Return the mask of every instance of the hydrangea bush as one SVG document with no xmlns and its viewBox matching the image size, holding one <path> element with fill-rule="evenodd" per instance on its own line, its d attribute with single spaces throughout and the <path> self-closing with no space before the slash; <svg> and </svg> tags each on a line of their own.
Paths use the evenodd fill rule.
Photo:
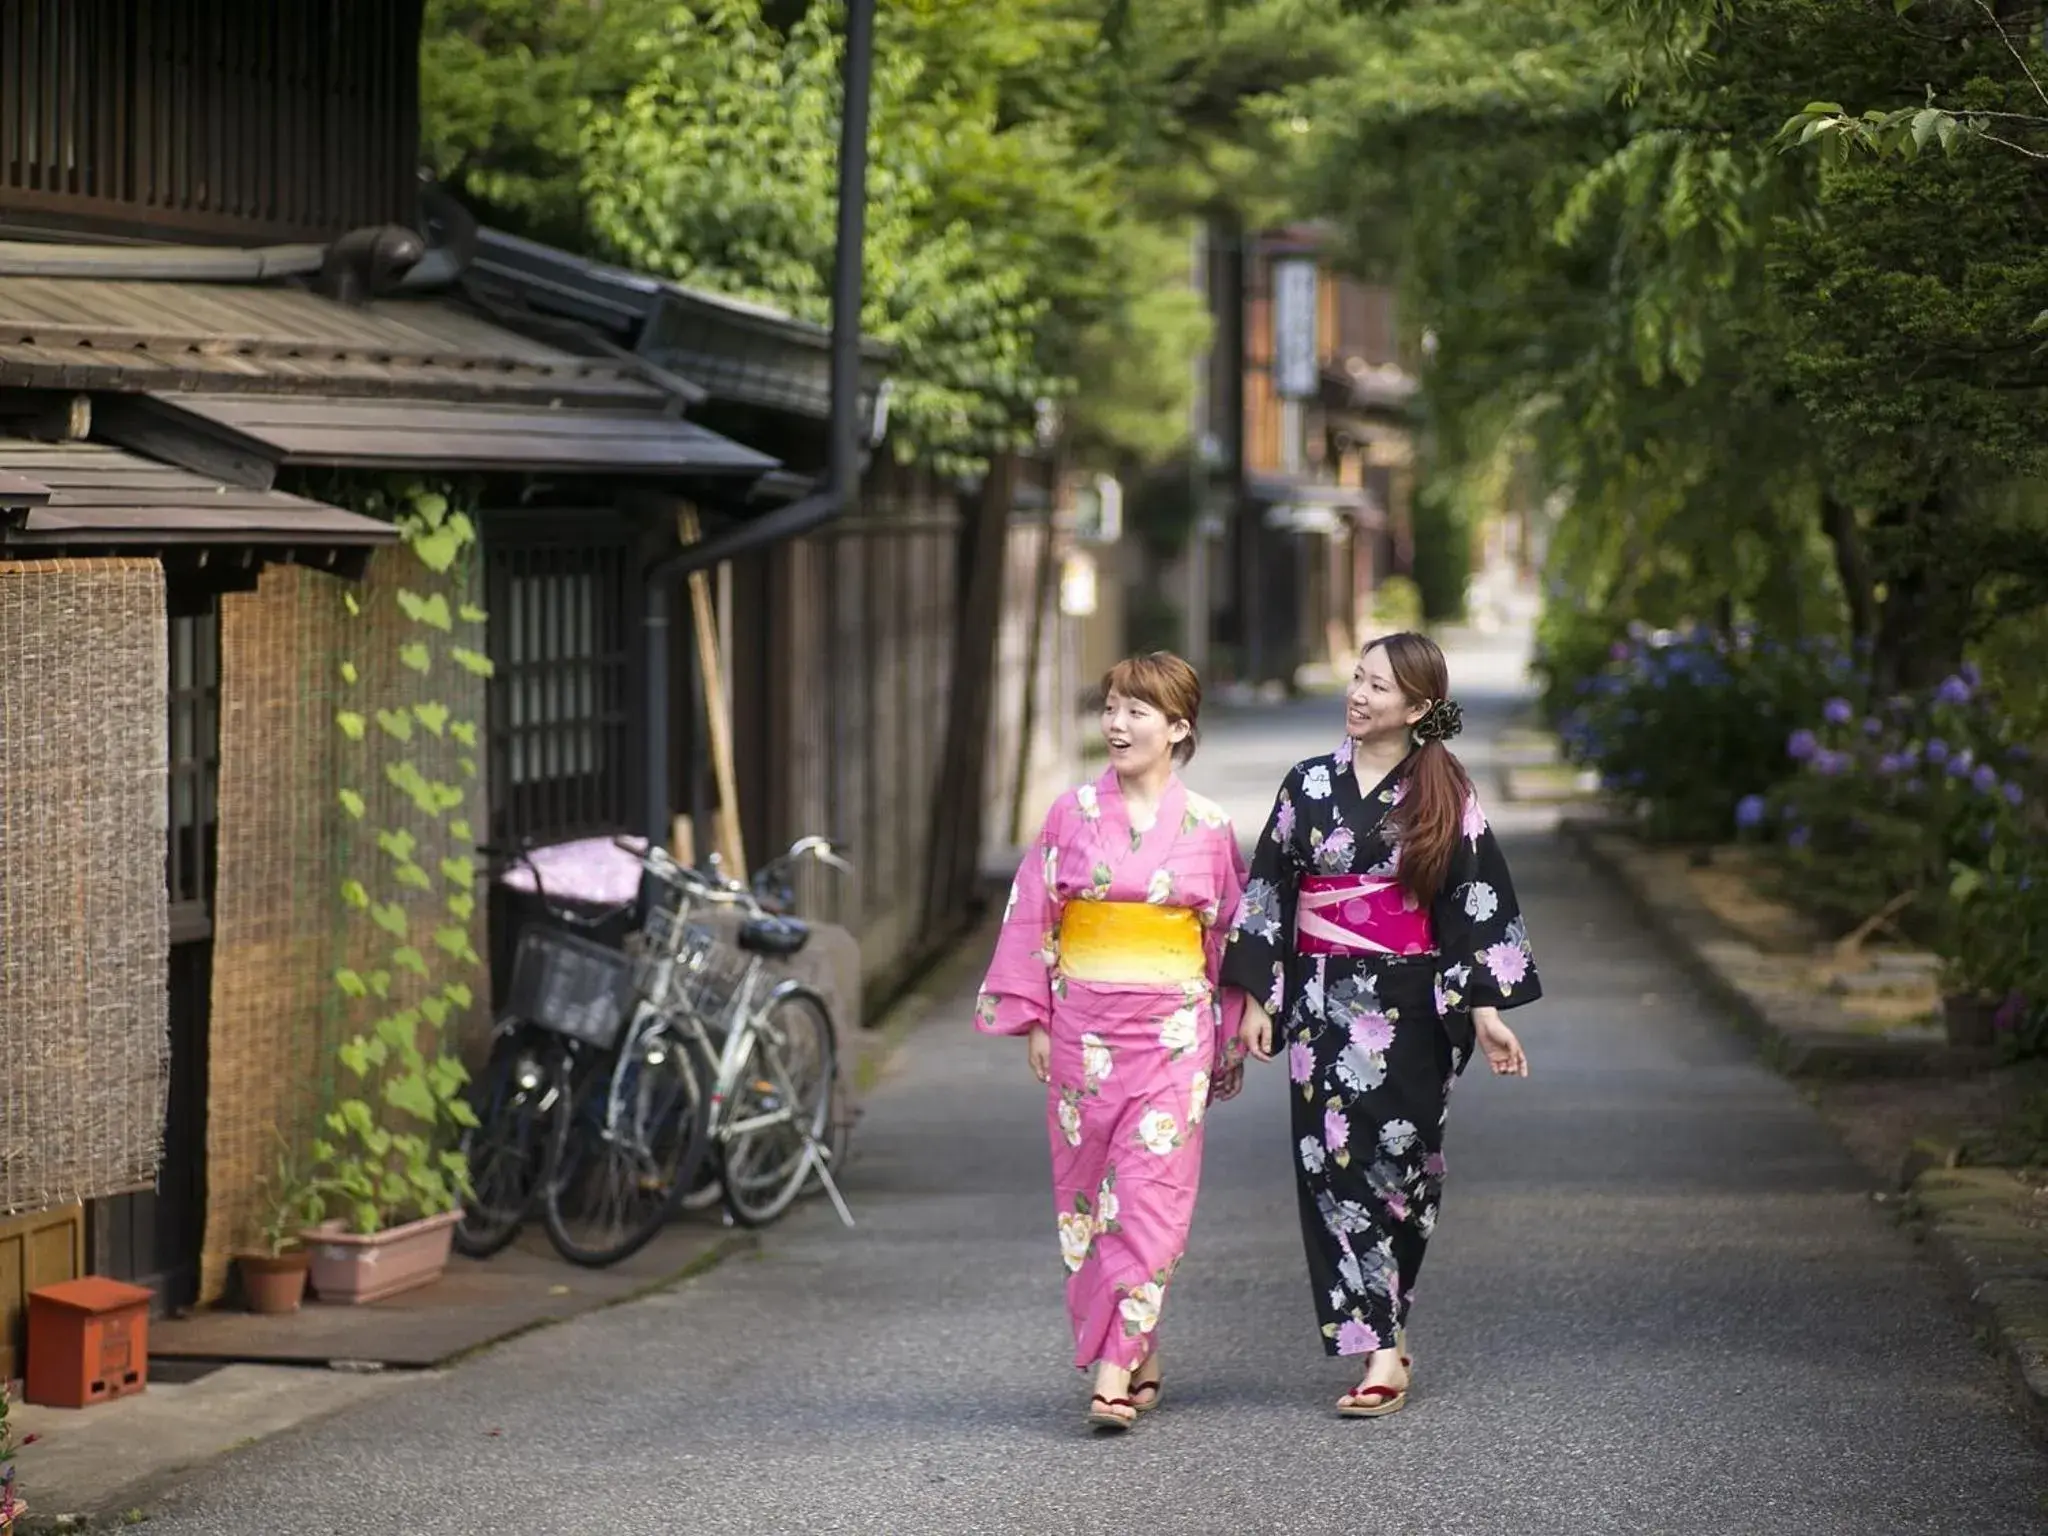
<svg viewBox="0 0 2048 1536">
<path fill-rule="evenodd" d="M 1665 840 L 1716 841 L 1725 838 L 1739 802 L 1760 785 L 1767 787 L 1797 770 L 1785 757 L 1786 737 L 1816 715 L 1830 692 L 1852 683 L 1857 670 L 1851 653 L 1829 639 L 1785 645 L 1741 627 L 1727 634 L 1703 628 L 1657 632 L 1638 625 L 1609 645 L 1603 669 L 1574 683 L 1576 702 L 1559 723 L 1564 752 L 1574 761 L 1597 768 L 1607 789 L 1635 805 L 1650 836 Z"/>
</svg>

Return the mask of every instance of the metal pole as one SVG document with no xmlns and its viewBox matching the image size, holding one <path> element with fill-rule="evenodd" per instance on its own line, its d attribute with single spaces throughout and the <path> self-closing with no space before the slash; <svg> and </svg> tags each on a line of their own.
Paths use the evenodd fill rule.
<svg viewBox="0 0 2048 1536">
<path fill-rule="evenodd" d="M 847 0 L 843 88 L 832 314 L 830 483 L 842 510 L 852 505 L 858 487 L 862 430 L 858 414 L 867 156 L 875 0 Z"/>
</svg>

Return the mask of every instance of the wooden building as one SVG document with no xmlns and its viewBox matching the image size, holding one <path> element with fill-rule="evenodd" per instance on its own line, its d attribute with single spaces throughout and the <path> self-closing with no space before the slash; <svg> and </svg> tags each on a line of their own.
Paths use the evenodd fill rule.
<svg viewBox="0 0 2048 1536">
<path fill-rule="evenodd" d="M 26 1289 L 84 1268 L 150 1283 L 165 1307 L 217 1298 L 277 1141 L 328 1087 L 336 890 L 335 719 L 344 603 L 381 613 L 406 580 L 394 529 L 363 498 L 393 480 L 460 485 L 478 525 L 480 558 L 462 572 L 495 673 L 459 703 L 483 720 L 484 827 L 493 841 L 546 843 L 718 816 L 702 684 L 711 676 L 734 704 L 737 830 L 756 853 L 818 829 L 853 845 L 859 889 L 811 893 L 857 935 L 869 996 L 883 995 L 972 917 L 991 786 L 992 676 L 1014 552 L 1009 489 L 1033 470 L 1006 463 L 977 485 L 942 483 L 877 453 L 849 516 L 711 573 L 711 666 L 700 665 L 695 624 L 655 625 L 650 576 L 698 523 L 729 526 L 801 496 L 824 467 L 825 337 L 813 326 L 492 236 L 414 172 L 419 0 L 6 0 L 0 7 L 0 1048 L 35 1068 L 0 1080 L 0 1177 L 0 1379 Z M 879 424 L 889 358 L 872 353 L 865 390 Z"/>
<path fill-rule="evenodd" d="M 1208 298 L 1215 335 L 1196 409 L 1198 534 L 1175 580 L 1187 597 L 1191 646 L 1221 677 L 1248 684 L 1290 687 L 1306 677 L 1347 670 L 1370 626 L 1372 595 L 1380 580 L 1409 569 L 1415 381 L 1405 367 L 1391 289 L 1360 282 L 1334 269 L 1314 226 L 1251 233 L 1219 221 L 1203 229 L 1195 279 Z"/>
</svg>

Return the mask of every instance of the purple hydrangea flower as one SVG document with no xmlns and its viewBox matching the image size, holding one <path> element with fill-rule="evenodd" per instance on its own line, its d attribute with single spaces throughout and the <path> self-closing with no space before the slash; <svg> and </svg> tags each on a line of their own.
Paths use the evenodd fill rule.
<svg viewBox="0 0 2048 1536">
<path fill-rule="evenodd" d="M 1960 675 L 1951 675 L 1940 684 L 1935 695 L 1937 702 L 1952 706 L 1960 706 L 1969 702 L 1973 692 L 1972 684 Z"/>
<path fill-rule="evenodd" d="M 1748 829 L 1761 825 L 1765 818 L 1767 809 L 1764 797 L 1756 794 L 1750 794 L 1738 801 L 1735 810 L 1735 822 L 1738 827 Z"/>
<path fill-rule="evenodd" d="M 1995 793 L 1999 787 L 1999 780 L 1996 772 L 1989 764 L 1977 768 L 1972 776 L 1972 785 L 1979 793 L 1988 794 Z"/>
<path fill-rule="evenodd" d="M 1816 736 L 1811 730 L 1801 729 L 1793 732 L 1787 741 L 1787 754 L 1796 761 L 1809 761 L 1819 749 Z"/>
<path fill-rule="evenodd" d="M 1876 771 L 1879 775 L 1887 777 L 1895 776 L 1906 767 L 1906 760 L 1898 754 L 1886 753 L 1879 758 L 1876 764 Z"/>
<path fill-rule="evenodd" d="M 1931 764 L 1939 764 L 1949 756 L 1948 745 L 1940 738 L 1929 738 L 1924 749 L 1926 760 Z"/>
<path fill-rule="evenodd" d="M 1975 663 L 1965 662 L 1959 670 L 1959 675 L 1968 687 L 1974 689 L 1981 685 L 1982 675 L 1980 668 Z"/>
<path fill-rule="evenodd" d="M 1884 728 L 1883 723 L 1877 716 L 1866 716 L 1862 722 L 1861 729 L 1866 737 L 1875 739 L 1881 735 Z"/>
<path fill-rule="evenodd" d="M 2002 789 L 2003 796 L 2010 806 L 2019 807 L 2023 802 L 2025 797 L 2020 785 L 2013 782 L 2007 782 Z"/>
<path fill-rule="evenodd" d="M 1828 723 L 1836 725 L 1846 725 L 1854 716 L 1853 707 L 1846 698 L 1836 697 L 1826 701 L 1823 710 L 1823 717 Z"/>
</svg>

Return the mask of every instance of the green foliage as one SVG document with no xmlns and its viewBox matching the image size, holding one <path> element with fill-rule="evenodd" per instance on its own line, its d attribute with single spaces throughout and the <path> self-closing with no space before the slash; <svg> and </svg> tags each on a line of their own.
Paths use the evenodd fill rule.
<svg viewBox="0 0 2048 1536">
<path fill-rule="evenodd" d="M 1382 581 L 1374 592 L 1373 605 L 1374 620 L 1381 628 L 1391 631 L 1418 631 L 1423 627 L 1426 617 L 1422 590 L 1416 582 L 1407 577 L 1391 576 Z"/>
<path fill-rule="evenodd" d="M 1042 401 L 1057 401 L 1069 452 L 1105 466 L 1164 458 L 1184 442 L 1196 356 L 1206 339 L 1206 310 L 1188 283 L 1191 215 L 1231 206 L 1280 214 L 1272 151 L 1290 135 L 1247 107 L 1261 95 L 1325 72 L 1346 6 L 1315 0 L 1278 19 L 1260 5 L 1198 0 L 882 0 L 873 86 L 865 327 L 896 346 L 895 450 L 944 469 L 968 469 L 1030 434 Z M 828 311 L 839 107 L 837 5 L 662 0 L 429 0 L 422 57 L 424 153 L 444 182 L 511 230 L 821 321 Z"/>
<path fill-rule="evenodd" d="M 1463 617 L 1472 564 L 1472 527 L 1469 510 L 1448 486 L 1438 481 L 1425 482 L 1413 498 L 1412 511 L 1414 543 L 1413 578 L 1423 619 L 1429 622 L 1446 622 Z"/>
<path fill-rule="evenodd" d="M 1307 123 L 1308 190 L 1346 233 L 1356 260 L 1399 275 L 1406 310 L 1433 340 L 1422 375 L 1435 477 L 1472 477 L 1512 439 L 1531 469 L 1533 500 L 1561 506 L 1551 575 L 1602 623 L 1757 622 L 1785 638 L 1849 629 L 1874 639 L 1876 669 L 1888 685 L 1931 682 L 1959 661 L 1980 591 L 2017 575 L 2010 606 L 2039 605 L 2043 516 L 2008 488 L 2040 470 L 2044 374 L 2032 323 L 2048 304 L 2039 192 L 2028 156 L 1987 152 L 1982 136 L 1948 134 L 1949 154 L 1875 162 L 1791 152 L 1786 119 L 1923 80 L 1959 119 L 2041 111 L 2042 93 L 1979 5 L 1916 7 L 1911 15 L 1839 0 L 1765 0 L 1738 8 L 1705 0 L 1469 0 L 1361 15 L 1342 74 L 1281 95 L 1270 109 Z M 1895 143 L 1943 144 L 1943 120 L 1915 115 L 1887 128 Z"/>
<path fill-rule="evenodd" d="M 261 1180 L 262 1219 L 259 1231 L 263 1252 L 273 1257 L 299 1245 L 302 1231 L 317 1225 L 325 1217 L 329 1196 L 339 1191 L 331 1181 L 316 1176 L 303 1164 L 292 1145 L 281 1133 L 277 1133 L 279 1148 L 273 1167 Z"/>
<path fill-rule="evenodd" d="M 1789 734 L 1817 717 L 1825 697 L 1854 676 L 1848 657 L 1828 644 L 1783 645 L 1747 632 L 1648 632 L 1640 628 L 1610 646 L 1604 668 L 1574 680 L 1575 705 L 1560 723 L 1560 737 L 1571 759 L 1598 769 L 1605 787 L 1635 807 L 1645 832 L 1654 839 L 1711 843 L 1729 838 L 1737 827 L 1741 801 L 1787 778 L 1798 769 L 1785 753 Z"/>
<path fill-rule="evenodd" d="M 337 889 L 364 952 L 383 964 L 340 966 L 332 976 L 342 1007 L 360 1023 L 335 1053 L 348 1085 L 323 1116 L 324 1133 L 313 1147 L 317 1179 L 283 1182 L 276 1199 L 293 1214 L 324 1203 L 363 1233 L 455 1209 L 468 1190 L 468 1169 L 455 1144 L 475 1119 L 462 1093 L 468 1074 L 442 1041 L 444 1025 L 473 999 L 459 975 L 481 964 L 468 933 L 475 900 L 471 823 L 459 814 L 471 792 L 434 776 L 404 752 L 477 727 L 442 700 L 411 699 L 399 707 L 369 705 L 337 713 L 345 778 L 339 799 L 351 822 L 388 798 L 367 788 L 377 775 L 399 795 L 405 823 L 371 828 L 372 859 L 358 860 Z M 479 659 L 484 612 L 459 601 L 458 572 L 476 542 L 475 526 L 447 489 L 414 484 L 348 497 L 366 510 L 391 515 L 420 570 L 418 585 L 398 588 L 371 634 L 401 633 L 388 659 L 420 686 L 440 673 L 435 663 L 443 654 L 473 673 L 463 655 Z M 343 663 L 340 676 L 351 691 L 387 670 L 361 654 Z M 364 605 L 349 593 L 344 605 L 353 633 L 364 634 Z"/>
</svg>

